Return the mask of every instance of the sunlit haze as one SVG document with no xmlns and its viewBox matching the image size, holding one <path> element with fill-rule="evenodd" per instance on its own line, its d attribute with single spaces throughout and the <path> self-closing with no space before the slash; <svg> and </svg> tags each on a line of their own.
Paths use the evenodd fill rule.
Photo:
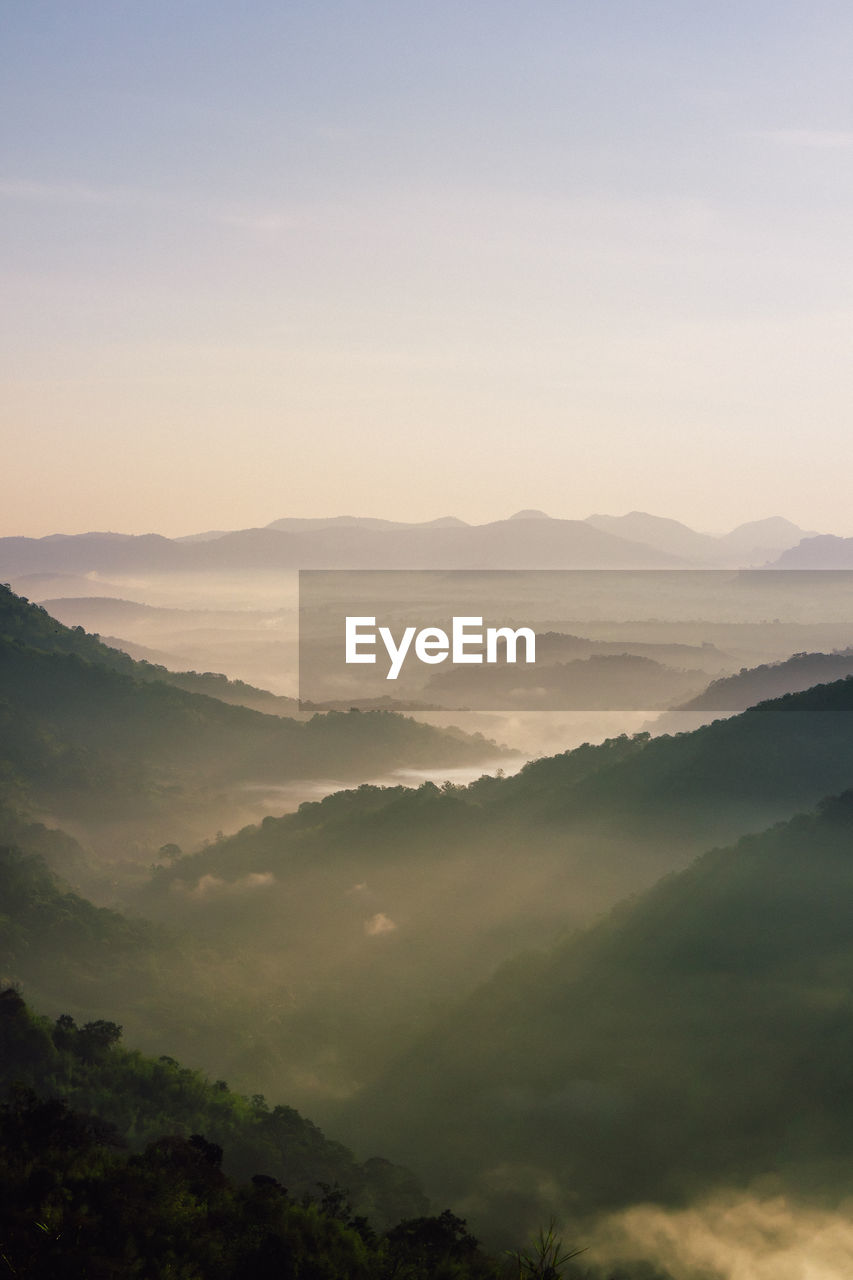
<svg viewBox="0 0 853 1280">
<path fill-rule="evenodd" d="M 0 16 L 2 287 L 3 535 L 112 530 L 173 534 L 261 525 L 280 517 L 349 513 L 419 521 L 451 514 L 480 523 L 532 506 L 564 518 L 643 509 L 719 533 L 741 522 L 780 513 L 807 529 L 853 535 L 850 340 L 853 289 L 853 103 L 850 90 L 853 7 L 838 0 L 740 0 L 700 6 L 676 0 L 386 3 L 129 3 L 101 0 L 73 4 L 6 4 Z"/>
</svg>

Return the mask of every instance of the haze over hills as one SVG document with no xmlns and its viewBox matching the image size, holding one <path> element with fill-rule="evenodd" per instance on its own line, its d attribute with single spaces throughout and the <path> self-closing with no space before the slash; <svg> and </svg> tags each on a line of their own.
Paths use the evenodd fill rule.
<svg viewBox="0 0 853 1280">
<path fill-rule="evenodd" d="M 642 543 L 690 562 L 720 568 L 745 567 L 762 567 L 783 551 L 795 546 L 803 539 L 815 536 L 780 516 L 744 523 L 725 535 L 717 536 L 697 532 L 680 522 L 635 511 L 623 516 L 591 515 L 587 520 L 595 526 L 630 540 Z"/>
<path fill-rule="evenodd" d="M 749 523 L 720 538 L 695 532 L 679 522 L 635 512 L 621 517 L 598 515 L 582 520 L 550 518 L 542 512 L 525 510 L 506 520 L 473 526 L 451 516 L 417 524 L 347 516 L 314 519 L 282 518 L 263 528 L 202 533 L 172 540 L 156 534 L 130 535 L 107 533 L 0 539 L 0 575 L 10 580 L 37 574 L 90 574 L 165 573 L 314 568 L 654 568 L 687 566 L 752 567 L 763 564 L 810 535 L 779 517 Z"/>
<path fill-rule="evenodd" d="M 43 598 L 40 603 L 51 615 L 69 627 L 81 626 L 87 631 L 116 638 L 108 643 L 134 657 L 163 665 L 174 671 L 228 672 L 234 678 L 280 695 L 296 693 L 297 641 L 297 617 L 292 592 L 283 586 L 266 597 L 260 590 L 257 607 L 235 608 L 223 585 L 224 607 L 171 607 L 89 593 L 81 596 Z M 148 596 L 150 584 L 136 581 L 131 585 L 138 595 Z M 215 583 L 208 593 L 213 604 L 220 590 Z M 247 584 L 246 591 L 251 594 L 254 584 Z"/>
<path fill-rule="evenodd" d="M 832 535 L 821 535 L 808 538 L 784 551 L 774 562 L 772 567 L 778 569 L 853 569 L 853 538 L 843 538 Z"/>
<path fill-rule="evenodd" d="M 75 819 L 94 837 L 101 824 L 137 820 L 144 829 L 188 823 L 196 829 L 232 804 L 235 816 L 244 812 L 234 794 L 252 783 L 282 782 L 293 777 L 350 777 L 359 780 L 373 772 L 431 760 L 438 766 L 493 758 L 502 752 L 484 739 L 445 731 L 386 712 L 318 715 L 304 722 L 238 705 L 264 694 L 211 674 L 174 674 L 132 659 L 77 629 L 71 630 L 3 587 L 0 591 L 0 714 L 4 728 L 0 795 L 9 805 L 67 821 Z M 111 827 L 104 839 L 116 841 L 116 831 Z"/>
<path fill-rule="evenodd" d="M 699 562 L 719 560 L 721 550 L 718 539 L 710 535 L 696 532 L 678 521 L 657 517 L 643 512 L 635 511 L 620 517 L 593 514 L 586 520 L 595 527 L 628 539 L 641 542 L 678 557 Z"/>
<path fill-rule="evenodd" d="M 519 957 L 462 1004 L 343 1112 L 350 1141 L 369 1129 L 398 1158 L 427 1153 L 430 1181 L 495 1230 L 517 1220 L 521 1188 L 533 1221 L 550 1213 L 577 1218 L 646 1201 L 678 1207 L 724 1187 L 745 1197 L 758 1180 L 770 1178 L 774 1195 L 789 1194 L 834 1207 L 853 1191 L 848 1154 L 853 1127 L 853 1097 L 849 1088 L 853 971 L 853 867 L 849 856 L 853 824 L 853 793 L 847 792 L 782 825 L 710 853 L 616 910 L 600 924 L 550 952 Z"/>
<path fill-rule="evenodd" d="M 371 527 L 370 522 L 340 525 L 332 523 L 300 530 L 273 528 L 242 530 L 199 541 L 175 541 L 152 535 L 87 534 L 36 539 L 0 539 L 0 574 L 10 578 L 37 573 L 162 573 L 313 568 L 599 568 L 616 567 L 649 568 L 677 567 L 677 559 L 595 529 L 582 521 L 527 519 L 472 526 L 444 523 L 387 530 Z"/>
<path fill-rule="evenodd" d="M 452 516 L 446 516 L 423 522 L 402 522 L 370 517 L 358 517 L 346 515 L 329 518 L 306 518 L 286 517 L 271 522 L 265 527 L 294 532 L 302 532 L 332 528 L 368 529 L 383 532 L 396 532 L 413 529 L 448 528 L 463 528 L 470 527 L 468 523 Z"/>
<path fill-rule="evenodd" d="M 714 680 L 704 691 L 681 705 L 677 710 L 709 710 L 740 711 L 759 702 L 806 690 L 817 684 L 828 683 L 840 678 L 853 677 L 853 649 L 837 653 L 800 653 L 783 662 L 765 664 Z"/>
<path fill-rule="evenodd" d="M 775 516 L 743 523 L 728 533 L 722 536 L 721 541 L 734 548 L 744 551 L 756 548 L 781 551 L 797 544 L 800 540 L 820 536 L 814 531 L 805 531 L 784 517 Z"/>
<path fill-rule="evenodd" d="M 850 839 L 844 801 L 797 826 L 791 815 L 848 786 L 853 772 L 853 678 L 816 686 L 677 737 L 622 737 L 530 763 L 513 777 L 485 776 L 467 786 L 357 787 L 189 850 L 176 819 L 184 789 L 204 792 L 279 769 L 283 760 L 305 770 L 333 747 L 360 783 L 375 749 L 399 758 L 417 746 L 405 719 L 320 716 L 317 741 L 300 725 L 187 692 L 132 661 L 6 593 L 0 672 L 6 767 L 0 835 L 73 870 L 81 853 L 67 837 L 34 826 L 33 804 L 90 818 L 114 805 L 117 817 L 152 804 L 165 818 L 153 872 L 110 888 L 132 916 L 103 918 L 38 877 L 0 925 L 0 941 L 27 996 L 46 1011 L 109 1019 L 119 993 L 127 1037 L 152 1052 L 176 1052 L 191 1064 L 301 1107 L 332 1129 L 339 1123 L 367 1154 L 384 1148 L 426 1173 L 442 1201 L 460 1205 L 499 1239 L 569 1209 L 594 1217 L 654 1197 L 664 1206 L 762 1172 L 777 1144 L 785 1143 L 781 1170 L 792 1190 L 827 1189 L 840 1165 L 840 1141 L 823 1135 L 816 1108 L 799 1108 L 798 1090 L 818 1090 L 820 1069 L 801 1065 L 803 1036 L 829 1046 L 831 1098 L 838 1096 L 847 1004 L 830 999 L 847 981 L 844 903 L 848 898 L 842 851 Z M 635 643 L 640 663 L 653 651 L 686 665 L 705 652 L 716 670 L 724 655 L 696 640 Z M 726 868 L 723 881 L 689 868 L 691 857 L 747 833 L 769 844 L 759 860 L 741 859 L 745 844 L 696 865 Z M 554 656 L 621 657 L 614 641 L 543 634 Z M 630 893 L 650 894 L 576 942 L 565 940 Z M 133 602 L 89 601 L 103 619 L 159 616 Z M 800 842 L 774 875 L 778 833 L 757 834 L 784 820 Z M 806 678 L 837 675 L 848 654 L 810 655 Z M 756 924 L 763 911 L 781 922 L 778 954 Z M 831 1122 L 845 1136 L 850 1119 L 840 1101 Z M 98 855 L 102 869 L 116 853 L 105 838 Z M 779 1086 L 765 1084 L 775 1054 Z M 513 524 L 550 525 L 531 513 Z M 786 1137 L 794 1111 L 803 1124 Z M 659 1118 L 671 1094 L 672 1118 Z"/>
<path fill-rule="evenodd" d="M 781 820 L 845 784 L 853 772 L 853 681 L 844 681 L 762 706 L 678 738 L 621 738 L 532 762 L 511 778 L 485 777 L 467 787 L 361 788 L 332 796 L 168 862 L 130 900 L 136 911 L 215 950 L 228 971 L 238 962 L 277 1012 L 269 1028 L 277 1053 L 253 1065 L 261 1087 L 287 1081 L 289 1095 L 325 1122 L 334 1114 L 333 1100 L 366 1085 L 416 1034 L 427 1032 L 437 1015 L 520 950 L 558 940 L 631 892 L 645 889 L 711 845 Z M 216 1069 L 237 1071 L 232 1060 Z"/>
</svg>

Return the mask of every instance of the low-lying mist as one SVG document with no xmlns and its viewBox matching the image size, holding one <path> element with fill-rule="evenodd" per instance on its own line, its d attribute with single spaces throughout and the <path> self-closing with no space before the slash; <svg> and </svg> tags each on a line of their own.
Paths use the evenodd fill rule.
<svg viewBox="0 0 853 1280">
<path fill-rule="evenodd" d="M 766 1190 L 752 1192 L 724 1191 L 687 1207 L 677 1210 L 642 1204 L 602 1219 L 583 1233 L 582 1243 L 588 1248 L 583 1260 L 602 1267 L 602 1274 L 611 1275 L 615 1267 L 624 1267 L 627 1275 L 639 1274 L 632 1268 L 638 1259 L 655 1264 L 668 1276 L 682 1280 L 838 1280 L 853 1274 L 853 1200 L 849 1199 L 832 1208 L 814 1205 L 790 1196 Z"/>
</svg>

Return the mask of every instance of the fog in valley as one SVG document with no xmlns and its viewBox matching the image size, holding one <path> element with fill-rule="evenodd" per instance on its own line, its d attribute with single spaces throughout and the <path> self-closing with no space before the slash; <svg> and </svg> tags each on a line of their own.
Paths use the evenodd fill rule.
<svg viewBox="0 0 853 1280">
<path fill-rule="evenodd" d="M 838 1205 L 851 1194 L 840 1151 L 852 1117 L 837 1072 L 849 1037 L 847 867 L 838 857 L 850 831 L 850 802 L 824 800 L 847 789 L 853 764 L 853 650 L 847 578 L 756 581 L 732 603 L 733 578 L 696 580 L 716 603 L 697 617 L 688 578 L 641 601 L 634 582 L 570 617 L 551 594 L 534 621 L 543 689 L 551 671 L 578 706 L 512 709 L 513 688 L 490 677 L 482 696 L 460 665 L 444 674 L 467 679 L 458 707 L 421 706 L 440 680 L 332 704 L 300 703 L 297 581 L 213 574 L 188 584 L 182 577 L 72 578 L 75 594 L 45 595 L 40 609 L 7 590 L 3 600 L 7 751 L 3 806 L 4 880 L 12 925 L 4 944 L 4 974 L 36 1009 L 85 1021 L 120 1017 L 126 1042 L 153 1056 L 166 1054 L 272 1106 L 296 1107 L 364 1158 L 378 1154 L 414 1171 L 434 1205 L 451 1204 L 494 1248 L 512 1248 L 551 1219 L 584 1249 L 587 1268 L 651 1277 L 800 1275 L 805 1261 L 829 1278 L 851 1247 Z M 829 1090 L 834 1138 L 826 1133 L 821 1091 Z M 651 672 L 660 699 L 644 707 Z M 819 1058 L 801 1058 L 806 1043 L 823 1045 Z M 465 710 L 465 693 L 492 706 Z"/>
</svg>

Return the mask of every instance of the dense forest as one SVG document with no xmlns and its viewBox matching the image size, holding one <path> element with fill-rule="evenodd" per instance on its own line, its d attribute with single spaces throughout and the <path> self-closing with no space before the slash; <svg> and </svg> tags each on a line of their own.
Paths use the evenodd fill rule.
<svg viewBox="0 0 853 1280">
<path fill-rule="evenodd" d="M 270 1107 L 262 1096 L 243 1097 L 162 1055 L 157 1060 L 121 1048 L 121 1026 L 104 1019 L 79 1026 L 65 1013 L 52 1023 L 31 1013 L 15 989 L 0 990 L 0 1083 L 6 1095 L 0 1106 L 0 1256 L 9 1273 L 44 1280 L 121 1278 L 239 1280 L 243 1277 L 301 1277 L 305 1280 L 495 1280 L 580 1274 L 569 1264 L 583 1250 L 564 1247 L 552 1231 L 527 1246 L 490 1256 L 451 1209 L 432 1214 L 412 1174 L 378 1157 L 358 1165 L 349 1152 L 287 1106 Z M 639 1263 L 618 1274 L 625 1280 L 667 1280 L 663 1273 Z"/>
<path fill-rule="evenodd" d="M 497 1269 L 450 1210 L 431 1217 L 411 1175 L 378 1158 L 358 1167 L 348 1152 L 287 1107 L 270 1108 L 261 1095 L 248 1099 L 232 1094 L 223 1080 L 212 1084 L 169 1057 L 148 1059 L 120 1048 L 121 1026 L 103 1019 L 78 1027 L 69 1015 L 60 1015 L 53 1025 L 32 1015 L 13 989 L 0 992 L 1 1081 L 8 1095 L 0 1110 L 0 1195 L 2 1199 L 2 1259 L 10 1274 L 38 1277 L 203 1276 L 208 1280 L 245 1276 L 367 1277 L 399 1275 L 493 1276 Z"/>
</svg>

